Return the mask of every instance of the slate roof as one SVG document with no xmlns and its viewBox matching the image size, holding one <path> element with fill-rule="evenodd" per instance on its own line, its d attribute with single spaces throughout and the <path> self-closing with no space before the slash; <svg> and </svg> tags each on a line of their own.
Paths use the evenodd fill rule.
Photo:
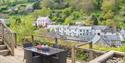
<svg viewBox="0 0 125 63">
<path fill-rule="evenodd" d="M 105 30 L 110 28 L 107 26 L 103 26 L 99 25 L 101 26 L 92 26 L 92 29 L 97 30 Z"/>
<path fill-rule="evenodd" d="M 125 30 L 123 29 L 119 32 L 123 35 L 125 35 Z"/>
<path fill-rule="evenodd" d="M 105 44 L 109 45 L 110 47 L 112 44 L 113 43 L 118 43 L 114 45 L 119 45 L 117 46 L 121 45 L 121 40 L 119 35 L 103 35 L 97 36 L 99 35 L 95 36 L 93 40 L 92 40 L 94 44 L 99 42 Z"/>
<path fill-rule="evenodd" d="M 109 41 L 115 41 L 113 40 L 119 41 L 120 39 L 121 38 L 117 35 L 106 35 L 102 36 L 104 40 Z"/>
<path fill-rule="evenodd" d="M 51 28 L 64 28 L 75 29 L 75 28 L 80 29 L 92 29 L 92 27 L 90 26 L 75 26 L 63 25 L 50 25 L 49 24 L 48 29 Z"/>
</svg>

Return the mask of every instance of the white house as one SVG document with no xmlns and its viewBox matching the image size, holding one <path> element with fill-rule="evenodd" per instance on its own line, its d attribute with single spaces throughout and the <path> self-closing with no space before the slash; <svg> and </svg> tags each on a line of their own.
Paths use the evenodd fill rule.
<svg viewBox="0 0 125 63">
<path fill-rule="evenodd" d="M 50 17 L 38 17 L 35 23 L 32 24 L 35 26 L 42 27 L 46 27 L 46 26 L 51 24 L 53 22 L 48 18 Z"/>
</svg>

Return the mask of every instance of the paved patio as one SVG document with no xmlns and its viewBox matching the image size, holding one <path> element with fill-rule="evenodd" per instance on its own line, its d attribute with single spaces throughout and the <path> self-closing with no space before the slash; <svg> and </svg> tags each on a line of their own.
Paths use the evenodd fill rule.
<svg viewBox="0 0 125 63">
<path fill-rule="evenodd" d="M 24 51 L 22 47 L 17 47 L 15 50 L 15 55 L 13 56 L 0 56 L 0 63 L 25 63 L 25 59 L 23 62 L 24 55 Z M 67 63 L 71 63 L 71 60 L 67 60 Z M 77 62 L 75 63 L 79 63 L 81 62 Z"/>
</svg>

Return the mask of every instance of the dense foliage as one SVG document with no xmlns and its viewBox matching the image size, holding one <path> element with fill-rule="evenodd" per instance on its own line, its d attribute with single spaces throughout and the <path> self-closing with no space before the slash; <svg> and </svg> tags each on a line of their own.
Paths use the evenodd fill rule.
<svg viewBox="0 0 125 63">
<path fill-rule="evenodd" d="M 54 22 L 57 24 L 69 24 L 69 25 L 73 24 L 78 21 L 82 22 L 85 25 L 107 25 L 116 28 L 125 28 L 125 6 L 125 1 L 123 0 L 10 0 L 0 0 L 0 9 L 1 13 L 8 14 L 11 16 L 14 15 L 26 15 L 32 14 L 34 17 L 35 20 L 38 16 L 49 16 L 52 20 Z M 34 10 L 31 12 L 27 12 L 30 11 L 26 9 Z"/>
</svg>

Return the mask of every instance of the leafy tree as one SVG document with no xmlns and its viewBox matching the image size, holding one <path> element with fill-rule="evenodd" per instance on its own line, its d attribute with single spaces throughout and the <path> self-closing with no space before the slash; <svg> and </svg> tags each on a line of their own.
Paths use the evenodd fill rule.
<svg viewBox="0 0 125 63">
<path fill-rule="evenodd" d="M 95 7 L 93 1 L 91 0 L 75 0 L 71 1 L 71 4 L 70 5 L 74 8 L 78 10 L 81 10 L 87 13 L 88 13 L 93 11 Z"/>
<path fill-rule="evenodd" d="M 45 0 L 41 1 L 41 7 L 50 8 L 52 8 L 54 5 L 55 4 L 53 0 Z"/>
<path fill-rule="evenodd" d="M 34 9 L 40 9 L 41 8 L 40 3 L 39 1 L 38 1 L 34 3 L 33 6 Z"/>
<path fill-rule="evenodd" d="M 62 10 L 62 15 L 66 15 L 64 16 L 66 17 L 70 16 L 73 11 L 72 8 L 64 8 L 66 9 Z"/>
<path fill-rule="evenodd" d="M 90 17 L 87 17 L 84 24 L 88 26 L 93 25 L 93 23 L 92 16 L 88 16 Z"/>
<path fill-rule="evenodd" d="M 114 15 L 114 11 L 113 13 L 110 9 L 109 12 L 108 10 L 105 14 L 104 12 L 103 18 L 106 19 L 112 19 Z"/>
<path fill-rule="evenodd" d="M 67 17 L 64 22 L 65 25 L 70 25 L 74 24 L 73 17 L 69 16 L 71 17 Z"/>
<path fill-rule="evenodd" d="M 25 36 L 26 35 L 30 35 L 34 34 L 35 26 L 34 28 L 32 24 L 33 22 L 34 20 L 35 22 L 35 18 L 33 16 L 29 15 L 25 16 L 13 16 L 8 19 L 11 21 L 10 26 L 10 28 L 14 31 L 18 33 L 17 38 L 17 40 L 20 44 L 22 41 L 22 40 Z M 29 18 L 30 18 L 30 19 L 29 20 Z M 18 24 L 17 25 L 17 23 L 18 23 Z"/>
<path fill-rule="evenodd" d="M 93 0 L 94 3 L 96 7 L 96 10 L 101 10 L 101 8 L 103 0 Z"/>
<path fill-rule="evenodd" d="M 109 11 L 109 10 L 113 11 L 117 10 L 118 6 L 118 4 L 117 0 L 103 0 L 102 6 L 102 10 L 105 12 Z"/>
<path fill-rule="evenodd" d="M 51 11 L 51 9 L 47 8 L 41 8 L 43 9 L 34 11 L 34 13 L 32 15 L 37 18 L 39 16 L 45 16 L 45 17 L 50 15 Z"/>
<path fill-rule="evenodd" d="M 24 14 L 25 12 L 24 13 L 26 6 L 27 5 L 20 5 L 16 8 L 18 8 L 18 14 Z"/>
<path fill-rule="evenodd" d="M 98 21 L 97 17 L 94 15 L 92 15 L 93 25 L 98 25 L 99 24 Z"/>
</svg>

